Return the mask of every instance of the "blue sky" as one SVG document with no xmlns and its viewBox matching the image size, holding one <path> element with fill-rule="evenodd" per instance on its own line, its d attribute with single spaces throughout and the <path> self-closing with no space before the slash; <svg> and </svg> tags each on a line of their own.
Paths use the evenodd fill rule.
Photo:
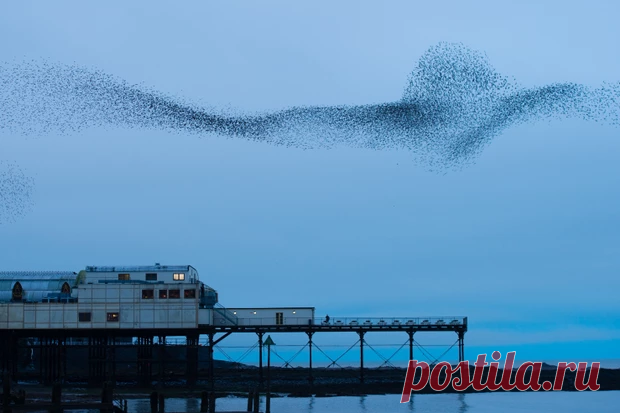
<svg viewBox="0 0 620 413">
<path fill-rule="evenodd" d="M 576 120 L 532 123 L 513 127 L 494 140 L 473 166 L 443 175 L 429 171 L 405 151 L 378 151 L 342 148 L 304 151 L 211 136 L 201 138 L 152 130 L 92 129 L 64 136 L 47 135 L 23 137 L 0 133 L 0 159 L 18 162 L 36 181 L 35 207 L 23 220 L 0 227 L 0 260 L 3 270 L 81 269 L 85 266 L 162 263 L 195 265 L 204 281 L 218 290 L 222 304 L 230 306 L 315 305 L 318 315 L 369 316 L 467 315 L 471 321 L 465 349 L 471 359 L 481 350 L 510 349 L 529 358 L 613 358 L 620 343 L 619 273 L 620 265 L 619 129 Z M 459 42 L 486 53 L 497 70 L 528 86 L 572 81 L 592 86 L 620 80 L 619 29 L 615 23 L 620 7 L 616 2 L 517 1 L 426 4 L 407 2 L 238 2 L 163 4 L 154 2 L 111 3 L 55 2 L 25 2 L 0 6 L 0 58 L 5 61 L 40 59 L 89 67 L 206 105 L 250 112 L 281 109 L 294 105 L 362 104 L 398 100 L 419 55 L 440 41 Z"/>
</svg>

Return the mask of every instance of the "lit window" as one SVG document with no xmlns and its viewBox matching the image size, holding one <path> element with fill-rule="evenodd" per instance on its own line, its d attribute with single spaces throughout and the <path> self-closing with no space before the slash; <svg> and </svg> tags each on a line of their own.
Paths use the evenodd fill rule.
<svg viewBox="0 0 620 413">
<path fill-rule="evenodd" d="M 79 322 L 90 322 L 91 320 L 91 313 L 89 312 L 81 312 L 78 314 L 79 320 Z"/>
<path fill-rule="evenodd" d="M 118 322 L 119 320 L 119 313 L 117 312 L 111 312 L 107 313 L 107 321 L 110 322 Z"/>
<path fill-rule="evenodd" d="M 196 290 L 191 289 L 193 290 L 185 290 L 184 293 L 184 298 L 188 299 L 189 298 L 196 298 Z"/>
<path fill-rule="evenodd" d="M 183 281 L 185 278 L 185 274 L 183 273 L 177 273 L 173 274 L 173 280 L 178 281 Z"/>
<path fill-rule="evenodd" d="M 155 273 L 147 273 L 145 279 L 145 280 L 150 281 L 157 281 L 157 274 Z"/>
<path fill-rule="evenodd" d="M 118 280 L 130 280 L 130 274 L 118 274 Z"/>
<path fill-rule="evenodd" d="M 154 297 L 154 290 L 152 289 L 144 289 L 146 290 L 142 290 L 142 298 L 145 299 L 153 299 Z"/>
<path fill-rule="evenodd" d="M 180 290 L 169 290 L 169 298 L 172 299 L 176 299 L 180 298 Z"/>
<path fill-rule="evenodd" d="M 168 298 L 168 290 L 159 290 L 159 297 L 160 299 L 164 299 Z"/>
</svg>

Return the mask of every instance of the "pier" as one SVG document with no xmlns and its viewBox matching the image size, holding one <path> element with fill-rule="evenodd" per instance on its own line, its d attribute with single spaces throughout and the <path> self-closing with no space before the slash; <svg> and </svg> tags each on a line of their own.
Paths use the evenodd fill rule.
<svg viewBox="0 0 620 413">
<path fill-rule="evenodd" d="M 315 308 L 307 306 L 283 307 L 225 307 L 220 303 L 217 291 L 201 281 L 197 270 L 190 265 L 156 265 L 146 266 L 88 266 L 82 271 L 24 271 L 0 272 L 0 371 L 8 377 L 2 380 L 37 382 L 47 386 L 53 385 L 101 387 L 104 383 L 130 385 L 143 389 L 166 390 L 176 374 L 183 387 L 207 392 L 209 403 L 213 403 L 218 391 L 226 391 L 224 382 L 242 392 L 266 393 L 268 401 L 271 389 L 284 387 L 276 381 L 294 375 L 295 389 L 306 386 L 309 390 L 325 388 L 325 384 L 317 381 L 326 370 L 314 366 L 317 351 L 329 359 L 329 374 L 334 373 L 345 353 L 359 352 L 359 367 L 356 371 L 355 386 L 362 390 L 368 380 L 376 382 L 378 375 L 365 365 L 368 352 L 376 352 L 388 366 L 393 356 L 383 357 L 366 338 L 385 334 L 400 338 L 413 360 L 416 347 L 433 363 L 444 355 L 433 360 L 415 338 L 422 334 L 436 333 L 453 336 L 454 342 L 448 349 L 457 347 L 459 361 L 464 360 L 464 337 L 468 327 L 468 318 L 463 316 L 397 317 L 372 318 L 364 317 L 315 317 Z M 289 367 L 292 360 L 283 360 L 277 352 L 278 332 L 302 336 L 304 344 L 294 357 L 307 357 L 302 370 L 284 370 L 271 364 L 277 356 Z M 224 351 L 221 343 L 234 335 L 254 335 L 254 343 L 244 354 L 257 350 L 257 368 L 235 363 Z M 326 354 L 315 339 L 320 336 L 334 337 L 352 333 L 356 339 L 341 356 L 332 358 Z M 245 366 L 246 370 L 216 369 L 214 353 L 216 349 L 229 358 L 228 366 Z M 267 366 L 263 365 L 266 351 Z M 181 337 L 182 345 L 175 343 Z"/>
<path fill-rule="evenodd" d="M 149 386 L 153 380 L 165 381 L 166 366 L 179 361 L 166 358 L 167 349 L 181 347 L 184 354 L 185 364 L 185 378 L 189 386 L 195 385 L 198 379 L 205 379 L 214 384 L 214 347 L 233 334 L 255 334 L 259 356 L 256 380 L 261 387 L 265 380 L 263 357 L 264 341 L 268 335 L 273 334 L 276 341 L 278 333 L 298 333 L 306 338 L 306 352 L 309 384 L 313 384 L 313 353 L 320 348 L 313 342 L 316 335 L 332 335 L 352 332 L 357 334 L 358 340 L 346 351 L 352 351 L 357 346 L 359 353 L 359 382 L 363 384 L 365 379 L 364 352 L 372 348 L 366 341 L 367 335 L 380 334 L 400 335 L 408 341 L 409 359 L 413 359 L 416 335 L 431 332 L 441 332 L 455 335 L 459 361 L 464 360 L 464 336 L 467 331 L 467 317 L 385 318 L 334 318 L 327 322 L 323 319 L 309 319 L 303 324 L 288 320 L 288 324 L 276 324 L 254 319 L 251 325 L 239 319 L 236 324 L 228 323 L 191 329 L 114 329 L 8 329 L 0 330 L 0 369 L 11 374 L 13 380 L 19 380 L 18 363 L 30 354 L 38 358 L 38 378 L 41 383 L 48 384 L 66 378 L 68 353 L 81 351 L 88 364 L 88 382 L 92 385 L 98 385 L 115 376 L 119 362 L 135 364 L 135 378 L 142 385 Z M 127 348 L 135 358 L 119 360 L 116 354 Z M 181 346 L 168 343 L 170 337 L 185 337 L 185 343 Z M 208 366 L 206 377 L 199 375 L 199 362 Z M 330 358 L 334 366 L 338 361 Z"/>
</svg>

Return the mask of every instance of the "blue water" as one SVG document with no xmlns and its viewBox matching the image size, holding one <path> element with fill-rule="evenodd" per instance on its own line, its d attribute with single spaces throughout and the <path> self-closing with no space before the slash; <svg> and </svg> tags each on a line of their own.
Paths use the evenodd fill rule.
<svg viewBox="0 0 620 413">
<path fill-rule="evenodd" d="M 386 413 L 399 412 L 453 413 L 537 412 L 552 412 L 565 413 L 576 412 L 615 413 L 620 411 L 620 391 L 605 391 L 603 392 L 560 392 L 488 393 L 448 394 L 428 395 L 414 394 L 410 403 L 400 404 L 400 395 L 374 395 L 354 397 L 271 398 L 271 413 Z M 165 412 L 199 412 L 201 402 L 197 399 L 171 399 L 166 399 Z M 228 397 L 217 399 L 217 411 L 244 411 L 248 405 L 245 398 Z M 147 399 L 128 400 L 128 411 L 138 413 L 150 413 L 150 405 Z M 261 411 L 264 411 L 264 399 L 261 399 Z"/>
</svg>

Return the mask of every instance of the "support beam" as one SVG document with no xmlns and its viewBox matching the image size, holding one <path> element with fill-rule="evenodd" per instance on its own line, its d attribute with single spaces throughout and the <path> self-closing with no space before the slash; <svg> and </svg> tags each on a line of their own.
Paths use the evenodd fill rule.
<svg viewBox="0 0 620 413">
<path fill-rule="evenodd" d="M 360 384 L 364 384 L 364 359 L 363 355 L 364 345 L 364 339 L 365 331 L 361 330 L 357 332 L 360 338 Z"/>
<path fill-rule="evenodd" d="M 10 335 L 9 342 L 10 350 L 9 354 L 10 360 L 9 359 L 10 371 L 12 380 L 17 381 L 18 379 L 18 357 L 19 351 L 18 338 L 16 334 L 12 332 Z"/>
<path fill-rule="evenodd" d="M 314 332 L 312 331 L 307 331 L 306 333 L 308 336 L 309 359 L 309 382 L 310 386 L 312 386 L 314 381 L 313 372 L 312 367 L 313 369 L 312 358 L 312 339 Z"/>
<path fill-rule="evenodd" d="M 415 331 L 411 330 L 407 332 L 409 337 L 409 360 L 413 360 L 414 354 L 414 332 Z"/>
<path fill-rule="evenodd" d="M 64 383 L 67 377 L 67 352 L 68 354 L 67 347 L 67 338 L 68 337 L 64 336 L 62 337 L 61 352 L 62 374 L 62 382 Z"/>
<path fill-rule="evenodd" d="M 4 331 L 0 333 L 0 359 L 1 361 L 0 366 L 0 370 L 4 378 L 4 373 L 8 371 L 9 356 L 8 351 L 7 342 L 8 344 L 8 338 Z"/>
<path fill-rule="evenodd" d="M 220 342 L 227 337 L 233 333 L 231 332 L 227 332 L 221 336 L 216 340 L 213 343 L 213 345 L 217 345 Z"/>
<path fill-rule="evenodd" d="M 209 365 L 208 366 L 209 382 L 210 390 L 211 394 L 214 394 L 214 349 L 215 342 L 214 339 L 215 332 L 211 331 L 208 334 L 208 361 Z"/>
<path fill-rule="evenodd" d="M 464 336 L 465 332 L 463 331 L 459 331 L 458 333 L 457 331 L 458 337 L 459 359 L 459 362 L 464 361 L 465 358 L 464 353 Z"/>
<path fill-rule="evenodd" d="M 159 361 L 158 376 L 158 382 L 161 387 L 165 384 L 165 371 L 166 349 L 166 336 L 158 336 L 158 357 Z"/>
<path fill-rule="evenodd" d="M 90 336 L 88 341 L 89 363 L 89 383 L 92 385 L 101 385 L 105 380 L 107 373 L 106 369 L 107 367 L 107 346 L 108 342 L 106 336 Z"/>
<path fill-rule="evenodd" d="M 256 334 L 258 335 L 259 357 L 259 383 L 262 390 L 262 388 L 264 383 L 263 368 L 263 334 L 265 334 L 261 331 L 257 331 Z"/>
<path fill-rule="evenodd" d="M 113 335 L 105 338 L 108 342 L 106 346 L 106 357 L 107 365 L 106 370 L 107 374 L 106 377 L 106 381 L 116 386 L 116 354 L 117 340 L 116 336 Z"/>
<path fill-rule="evenodd" d="M 188 386 L 193 386 L 197 383 L 198 363 L 198 350 L 199 334 L 192 334 L 186 336 L 186 378 Z"/>
<path fill-rule="evenodd" d="M 152 382 L 152 373 L 153 351 L 153 336 L 142 336 L 137 338 L 137 363 L 139 380 L 141 385 L 150 386 Z"/>
</svg>

